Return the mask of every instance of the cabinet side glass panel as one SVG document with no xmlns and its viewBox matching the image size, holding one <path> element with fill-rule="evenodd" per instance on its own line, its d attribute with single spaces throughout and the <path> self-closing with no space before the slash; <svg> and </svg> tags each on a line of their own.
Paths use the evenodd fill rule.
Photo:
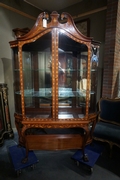
<svg viewBox="0 0 120 180">
<path fill-rule="evenodd" d="M 26 43 L 23 47 L 22 57 L 23 61 L 23 71 L 24 95 L 25 113 L 27 117 L 44 118 L 51 117 L 52 103 L 52 78 L 51 74 L 52 72 L 50 58 L 51 60 L 51 33 L 48 33 L 39 39 L 34 42 L 27 44 Z"/>
<path fill-rule="evenodd" d="M 18 48 L 14 47 L 16 48 L 13 48 L 14 56 L 13 66 L 14 70 L 14 91 L 15 105 L 15 112 L 21 114 L 22 113 L 21 104 L 21 95 L 20 91 L 21 93 L 20 88 L 20 70 L 19 65 L 18 52 Z"/>
<path fill-rule="evenodd" d="M 97 97 L 97 84 L 98 78 L 97 80 L 98 74 L 98 70 L 99 54 L 99 46 L 92 45 L 91 50 L 91 92 L 90 107 L 90 112 L 94 112 L 96 111 Z"/>
<path fill-rule="evenodd" d="M 58 74 L 59 78 L 58 87 L 58 93 L 59 109 L 58 118 L 81 118 L 85 116 L 86 110 L 86 97 L 87 83 L 88 55 L 88 49 L 86 45 L 84 44 L 79 43 L 73 40 L 67 36 L 63 34 L 59 34 L 59 63 Z"/>
<path fill-rule="evenodd" d="M 4 127 L 3 126 L 4 117 L 3 116 L 3 103 L 2 96 L 2 92 L 0 92 L 0 135 Z"/>
</svg>

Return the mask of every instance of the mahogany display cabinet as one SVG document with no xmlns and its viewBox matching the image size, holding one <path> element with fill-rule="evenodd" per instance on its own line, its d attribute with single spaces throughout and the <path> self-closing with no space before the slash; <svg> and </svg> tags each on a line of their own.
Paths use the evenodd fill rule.
<svg viewBox="0 0 120 180">
<path fill-rule="evenodd" d="M 71 16 L 67 13 L 63 13 L 60 15 L 55 11 L 49 15 L 44 12 L 39 15 L 34 26 L 29 32 L 22 34 L 18 33 L 19 29 L 14 29 L 14 31 L 17 35 L 15 40 L 10 42 L 10 45 L 13 51 L 14 77 L 15 116 L 16 127 L 19 135 L 19 144 L 26 147 L 26 150 L 50 150 L 73 149 L 84 149 L 85 145 L 91 143 L 92 139 L 92 135 L 96 122 L 96 98 L 97 92 L 96 88 L 97 84 L 97 70 L 99 55 L 99 47 L 100 43 L 93 40 L 92 38 L 84 36 L 77 28 Z"/>
</svg>

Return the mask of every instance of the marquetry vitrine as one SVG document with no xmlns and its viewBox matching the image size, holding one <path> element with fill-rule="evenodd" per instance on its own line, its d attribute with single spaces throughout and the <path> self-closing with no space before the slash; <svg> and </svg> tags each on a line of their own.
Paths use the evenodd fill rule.
<svg viewBox="0 0 120 180">
<path fill-rule="evenodd" d="M 29 149 L 72 149 L 81 148 L 92 141 L 92 133 L 96 120 L 96 98 L 97 70 L 99 54 L 99 43 L 92 40 L 94 39 L 85 36 L 77 29 L 71 16 L 67 13 L 63 13 L 60 15 L 55 11 L 49 15 L 44 12 L 39 15 L 34 26 L 30 31 L 23 35 L 19 33 L 20 29 L 16 29 L 18 35 L 17 36 L 15 41 L 11 41 L 10 45 L 13 51 L 14 77 L 15 116 L 15 121 L 19 136 L 19 143 Z"/>
<path fill-rule="evenodd" d="M 11 126 L 11 122 L 9 110 L 8 95 L 8 89 L 7 84 L 3 83 L 0 83 L 0 146 L 2 146 L 4 142 L 4 138 L 5 139 L 13 138 L 14 136 L 13 131 Z"/>
</svg>

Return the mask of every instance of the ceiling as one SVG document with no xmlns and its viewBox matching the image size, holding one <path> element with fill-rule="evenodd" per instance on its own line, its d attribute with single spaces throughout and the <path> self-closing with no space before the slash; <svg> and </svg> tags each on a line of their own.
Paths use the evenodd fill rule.
<svg viewBox="0 0 120 180">
<path fill-rule="evenodd" d="M 35 7 L 41 10 L 42 11 L 46 10 L 49 11 L 58 11 L 65 8 L 73 5 L 82 1 L 84 0 L 23 0 L 27 3 L 30 4 Z"/>
</svg>

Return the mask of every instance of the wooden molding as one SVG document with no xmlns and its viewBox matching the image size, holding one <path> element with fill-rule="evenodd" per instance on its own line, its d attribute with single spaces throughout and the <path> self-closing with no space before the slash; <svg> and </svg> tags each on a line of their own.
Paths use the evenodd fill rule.
<svg viewBox="0 0 120 180">
<path fill-rule="evenodd" d="M 90 11 L 80 14 L 77 15 L 72 17 L 74 20 L 79 18 L 83 17 L 96 13 L 107 9 L 107 6 L 103 6 L 105 7 L 95 9 L 91 11 Z"/>
<path fill-rule="evenodd" d="M 28 14 L 14 8 L 2 3 L 0 3 L 0 6 L 7 9 L 19 14 L 28 18 L 33 19 L 31 20 L 36 20 L 37 17 L 34 17 Z"/>
</svg>

